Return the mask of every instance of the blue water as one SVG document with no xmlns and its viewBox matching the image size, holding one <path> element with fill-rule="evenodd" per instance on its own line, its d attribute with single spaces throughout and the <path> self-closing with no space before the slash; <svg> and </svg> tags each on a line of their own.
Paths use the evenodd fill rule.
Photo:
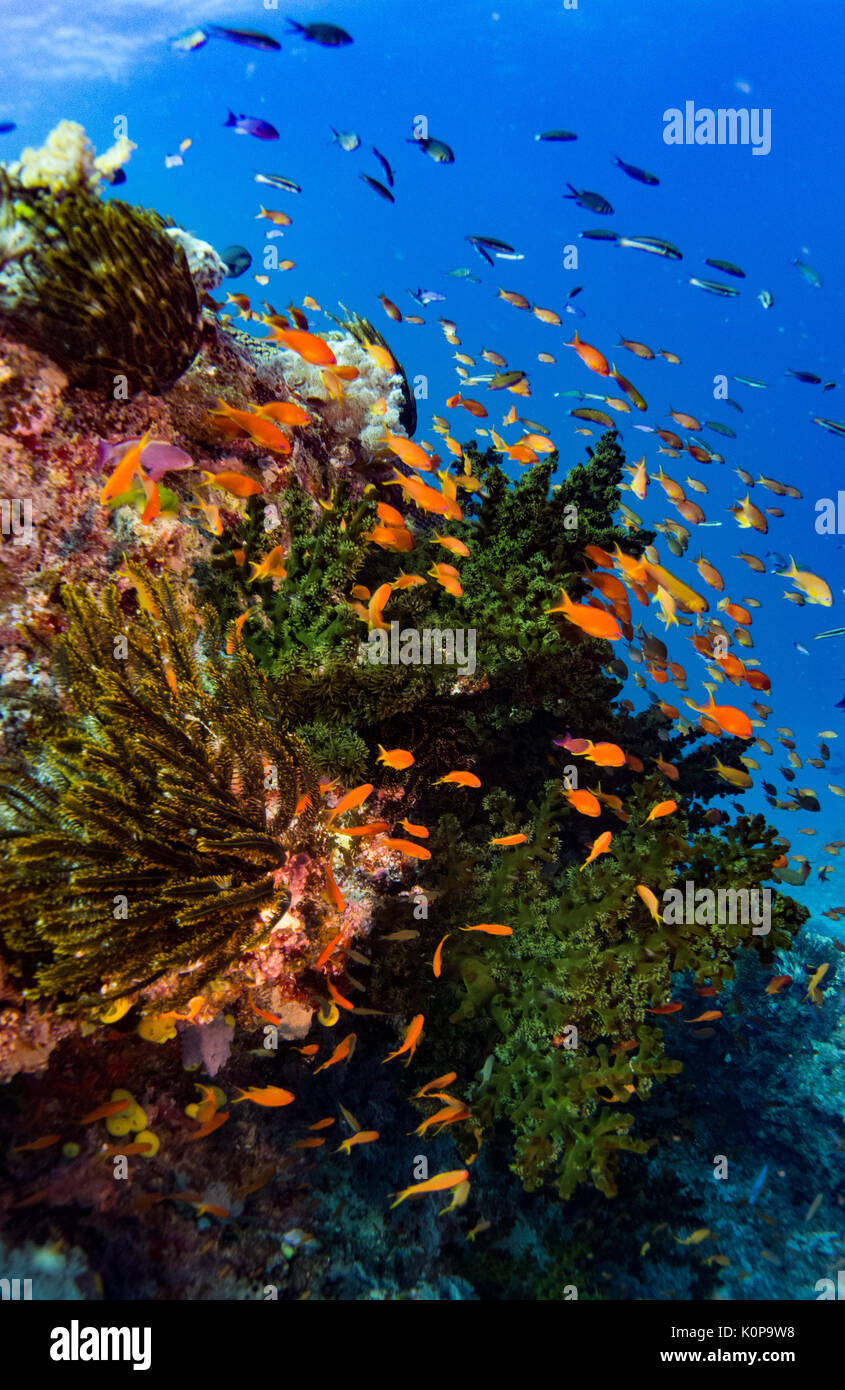
<svg viewBox="0 0 845 1390">
<path fill-rule="evenodd" d="M 758 755 L 762 772 L 785 793 L 774 727 L 789 726 L 803 758 L 814 756 L 818 730 L 840 731 L 832 772 L 804 768 L 794 782 L 821 794 L 821 815 L 769 813 L 799 852 L 824 863 L 823 841 L 840 835 L 842 801 L 825 790 L 826 782 L 845 783 L 845 717 L 833 707 L 845 692 L 845 638 L 815 641 L 815 633 L 844 623 L 845 537 L 816 535 L 814 505 L 844 478 L 845 442 L 812 424 L 812 414 L 845 420 L 845 384 L 839 330 L 843 314 L 842 228 L 845 218 L 838 125 L 845 13 L 840 0 L 815 0 L 809 12 L 783 0 L 683 0 L 584 0 L 577 10 L 537 0 L 430 0 L 425 6 L 345 0 L 317 6 L 290 0 L 284 12 L 256 4 L 77 3 L 70 10 L 42 0 L 6 2 L 1 18 L 0 120 L 16 120 L 19 130 L 0 137 L 0 157 L 12 158 L 24 144 L 39 145 L 60 118 L 77 119 L 102 151 L 122 116 L 137 147 L 119 196 L 158 209 L 218 247 L 243 242 L 254 256 L 253 270 L 229 286 L 280 308 L 309 294 L 335 312 L 338 300 L 379 324 L 410 377 L 428 380 L 417 437 L 435 443 L 429 418 L 460 385 L 437 316 L 456 320 L 462 347 L 488 373 L 479 348 L 493 348 L 531 374 L 531 400 L 471 388 L 498 430 L 509 405 L 551 429 L 564 472 L 585 455 L 561 392 L 603 386 L 563 344 L 576 327 L 630 378 L 648 400 L 649 412 L 620 417 L 624 448 L 683 482 L 688 473 L 708 484 L 708 496 L 687 491 L 721 527 L 694 532 L 686 559 L 674 561 L 661 542 L 661 556 L 681 577 L 702 588 L 691 562 L 701 550 L 723 572 L 731 599 L 755 598 L 752 652 L 773 681 L 768 736 L 776 756 Z M 749 148 L 665 145 L 663 112 L 691 100 L 699 107 L 757 107 L 771 110 L 772 152 L 756 157 Z M 725 466 L 659 458 L 656 437 L 635 431 L 636 422 L 664 425 L 671 407 L 732 426 L 736 441 L 702 432 L 726 458 Z M 835 605 L 797 608 L 783 599 L 786 584 L 730 558 L 739 550 L 788 554 L 829 581 Z M 753 488 L 758 506 L 784 506 L 765 537 L 739 530 L 725 509 L 747 491 L 733 471 L 737 466 L 800 486 L 800 503 Z M 262 30 L 281 39 L 283 51 L 266 53 L 215 40 L 194 53 L 173 52 L 168 39 L 205 19 Z M 605 225 L 618 232 L 666 237 L 683 249 L 682 263 L 577 238 L 580 230 Z M 255 219 L 260 204 L 289 211 L 294 223 L 274 244 L 296 267 L 256 286 L 268 222 Z M 283 15 L 340 23 L 354 35 L 354 45 L 330 50 L 287 35 Z M 585 316 L 550 327 L 496 297 L 500 285 L 560 312 L 576 284 Z M 421 313 L 406 292 L 421 286 L 448 296 L 425 311 L 425 328 L 386 320 L 376 297 L 383 292 L 407 314 Z M 454 165 L 437 165 L 408 141 L 418 116 L 456 151 Z M 524 253 L 525 260 L 486 266 L 464 238 L 474 233 L 499 237 Z M 681 630 L 674 630 L 670 654 L 688 670 L 691 698 L 703 699 L 704 670 Z M 223 128 L 229 109 L 271 121 L 281 139 L 265 143 Z M 683 365 L 643 361 L 615 346 L 619 333 L 679 353 Z M 361 171 L 382 178 L 373 143 L 395 167 L 395 205 L 388 205 L 358 178 Z M 604 219 L 562 199 L 567 183 L 601 192 L 616 210 Z M 743 415 L 712 398 L 719 374 L 762 378 L 766 392 L 729 382 Z M 647 523 L 678 515 L 654 484 L 644 504 L 625 499 Z M 815 888 L 815 870 L 804 896 L 817 912 L 845 898 L 836 880 Z M 734 300 L 717 299 L 688 285 L 690 274 L 727 281 L 742 291 Z M 656 173 L 660 187 L 644 187 L 613 166 L 613 154 Z M 253 182 L 256 171 L 279 173 L 303 186 L 298 197 Z M 812 371 L 837 385 L 830 392 L 786 378 L 787 367 Z M 330 126 L 361 133 L 361 149 L 347 154 L 331 141 Z M 735 261 L 747 271 L 741 282 L 704 266 L 707 255 Z M 535 142 L 534 134 L 556 126 L 577 131 L 577 143 Z M 807 260 L 823 279 L 821 291 L 808 286 L 790 262 Z M 725 686 L 722 697 L 749 710 L 753 692 Z M 190 137 L 183 167 L 165 169 L 165 157 Z M 472 437 L 470 416 L 453 412 L 456 437 Z M 482 284 L 448 278 L 444 271 L 466 265 Z M 563 269 L 565 247 L 578 247 L 578 269 Z M 775 296 L 767 312 L 755 296 L 765 287 Z M 557 365 L 537 363 L 537 352 L 554 353 Z M 757 787 L 746 804 L 767 809 Z"/>
</svg>

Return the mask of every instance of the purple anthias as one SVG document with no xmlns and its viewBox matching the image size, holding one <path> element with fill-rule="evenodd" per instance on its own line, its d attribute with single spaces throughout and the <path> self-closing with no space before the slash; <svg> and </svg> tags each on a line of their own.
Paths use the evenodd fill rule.
<svg viewBox="0 0 845 1390">
<path fill-rule="evenodd" d="M 146 475 L 152 482 L 158 482 L 167 472 L 184 470 L 196 467 L 194 461 L 186 452 L 165 441 L 150 440 L 142 453 L 141 462 Z M 114 470 L 130 447 L 139 442 L 139 436 L 112 444 L 99 439 L 98 446 L 98 464 L 101 471 Z"/>
<path fill-rule="evenodd" d="M 232 127 L 237 134 L 247 134 L 263 140 L 274 140 L 279 138 L 279 133 L 273 125 L 263 119 L 241 114 L 237 116 L 230 111 L 227 119 L 224 123 L 224 127 Z"/>
<path fill-rule="evenodd" d="M 589 746 L 589 740 L 573 738 L 568 732 L 565 736 L 553 740 L 553 745 L 567 750 L 576 755 L 580 754 L 585 752 Z"/>
</svg>

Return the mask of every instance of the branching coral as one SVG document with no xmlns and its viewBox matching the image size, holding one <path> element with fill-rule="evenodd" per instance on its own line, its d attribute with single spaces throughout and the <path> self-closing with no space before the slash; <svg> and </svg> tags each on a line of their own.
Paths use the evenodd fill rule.
<svg viewBox="0 0 845 1390">
<path fill-rule="evenodd" d="M 30 993 L 54 997 L 70 1012 L 133 991 L 173 970 L 190 971 L 172 997 L 191 994 L 283 914 L 290 900 L 283 869 L 289 850 L 306 848 L 319 834 L 315 826 L 316 780 L 304 748 L 285 728 L 269 682 L 241 645 L 225 655 L 225 635 L 212 609 L 198 617 L 164 580 L 151 585 L 141 570 L 130 570 L 143 610 L 127 621 L 113 585 L 98 602 L 80 588 L 64 594 L 71 624 L 60 645 L 60 682 L 76 710 L 74 720 L 43 742 L 26 766 L 3 768 L 3 892 L 0 927 L 6 946 L 31 978 Z M 311 796 L 310 804 L 300 808 L 294 837 L 290 827 L 301 798 Z"/>
<path fill-rule="evenodd" d="M 786 949 L 802 918 L 802 908 L 780 897 L 771 933 L 755 936 L 747 923 L 657 925 L 636 891 L 640 883 L 657 894 L 688 877 L 699 887 L 756 886 L 771 875 L 774 833 L 761 819 L 740 821 L 727 836 L 700 837 L 690 851 L 681 815 L 670 824 L 642 823 L 657 786 L 654 778 L 628 797 L 629 824 L 613 832 L 612 850 L 582 874 L 570 851 L 579 818 L 562 801 L 559 785 L 549 784 L 540 805 L 529 805 L 517 823 L 530 825 L 529 842 L 493 859 L 488 850 L 456 839 L 454 821 L 441 825 L 432 840 L 433 864 L 449 859 L 449 873 L 431 876 L 438 903 L 438 932 L 457 931 L 467 919 L 510 923 L 514 936 L 479 947 L 470 936 L 453 938 L 448 967 L 464 1001 L 451 1020 L 466 1021 L 490 1052 L 476 1086 L 472 1111 L 488 1124 L 505 1119 L 515 1132 L 515 1168 L 529 1189 L 550 1178 L 563 1198 L 570 1196 L 579 1182 L 590 1181 L 609 1196 L 615 1192 L 619 1152 L 647 1150 L 648 1140 L 633 1137 L 634 1115 L 623 1108 L 647 1097 L 654 1082 L 678 1073 L 681 1064 L 666 1054 L 662 1032 L 652 1011 L 669 1001 L 676 972 L 691 970 L 697 982 L 718 985 L 734 977 L 737 951 L 755 948 L 770 958 L 775 949 Z M 488 798 L 488 808 L 513 819 L 516 810 L 498 795 Z"/>
</svg>

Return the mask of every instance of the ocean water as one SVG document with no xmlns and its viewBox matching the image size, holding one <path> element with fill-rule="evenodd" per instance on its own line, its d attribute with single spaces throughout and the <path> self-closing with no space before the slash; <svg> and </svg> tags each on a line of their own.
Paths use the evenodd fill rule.
<svg viewBox="0 0 845 1390">
<path fill-rule="evenodd" d="M 771 679 L 771 696 L 722 685 L 716 696 L 750 711 L 754 697 L 774 709 L 761 733 L 775 752 L 750 751 L 761 764 L 743 804 L 763 812 L 813 865 L 806 887 L 789 890 L 810 908 L 815 933 L 837 935 L 821 913 L 845 902 L 840 862 L 821 847 L 844 836 L 843 798 L 827 788 L 845 781 L 845 636 L 818 639 L 817 634 L 845 624 L 845 439 L 814 424 L 814 415 L 845 425 L 845 275 L 841 247 L 845 210 L 839 112 L 845 15 L 841 1 L 729 0 L 429 0 L 425 5 L 386 0 L 268 3 L 80 0 L 70 8 L 48 0 L 0 2 L 0 119 L 18 126 L 0 137 L 0 160 L 42 143 L 61 118 L 80 121 L 100 151 L 124 131 L 135 144 L 124 185 L 106 194 L 156 209 L 219 249 L 238 242 L 252 255 L 253 268 L 221 288 L 268 300 L 280 311 L 310 295 L 334 313 L 339 302 L 376 323 L 417 388 L 418 440 L 437 446 L 430 415 L 447 415 L 456 438 L 488 443 L 469 415 L 444 403 L 461 388 L 456 351 L 471 356 L 470 375 L 492 373 L 480 350 L 493 350 L 530 375 L 530 398 L 466 386 L 491 412 L 482 426 L 517 437 L 501 420 L 510 407 L 549 430 L 563 477 L 600 438 L 577 435 L 571 408 L 602 404 L 565 393 L 606 391 L 613 385 L 589 370 L 567 343 L 576 330 L 634 383 L 649 407 L 617 415 L 627 459 L 706 483 L 707 494 L 686 490 L 707 514 L 680 560 L 658 539 L 662 563 L 711 599 L 754 600 L 751 657 Z M 697 109 L 747 108 L 769 121 L 771 147 L 666 143 L 666 113 L 690 103 Z M 634 427 L 672 428 L 671 409 L 730 426 L 736 439 L 699 429 L 725 463 L 662 457 L 657 436 Z M 780 498 L 757 483 L 749 490 L 757 507 L 783 507 L 764 535 L 739 527 L 727 509 L 749 491 L 736 469 L 799 487 L 801 499 Z M 206 22 L 258 30 L 280 39 L 281 51 L 261 51 L 215 37 L 193 52 L 175 50 L 174 37 Z M 783 597 L 791 586 L 771 570 L 769 551 L 826 580 L 833 603 L 796 606 Z M 683 626 L 665 633 L 652 607 L 645 620 L 687 670 L 689 700 L 704 701 L 707 673 Z M 604 226 L 621 235 L 665 238 L 684 253 L 679 261 L 579 235 Z M 767 806 L 761 781 L 816 791 L 821 811 L 788 813 Z M 346 27 L 355 42 L 327 48 L 288 32 L 286 14 L 305 24 L 325 20 Z M 654 480 L 644 501 L 624 496 L 645 525 L 679 517 Z M 843 488 L 841 534 L 819 535 L 816 503 Z M 280 138 L 266 142 L 224 126 L 229 111 L 271 122 Z M 507 242 L 521 258 L 484 261 L 467 238 L 475 234 Z M 436 163 L 413 138 L 421 123 L 454 151 L 454 163 Z M 677 353 L 682 363 L 639 359 L 619 345 L 619 335 Z M 608 216 L 585 210 L 564 196 L 568 185 L 600 193 L 614 208 Z M 561 314 L 562 326 L 550 325 L 501 299 L 500 288 Z M 388 159 L 396 179 L 389 204 L 359 177 L 385 178 L 373 145 Z M 693 565 L 700 552 L 725 576 L 724 596 L 704 587 Z M 804 764 L 789 785 L 777 728 L 787 729 Z M 291 214 L 283 237 L 269 240 L 260 205 Z M 279 174 L 302 186 L 297 195 L 254 182 L 256 173 Z M 426 324 L 393 323 L 382 312 L 380 294 Z M 737 297 L 719 298 L 689 284 L 694 276 L 735 287 Z M 826 768 L 807 767 L 823 730 L 832 731 Z M 616 156 L 657 176 L 655 187 L 631 178 L 613 162 Z M 360 148 L 348 153 L 332 140 L 332 129 L 360 133 Z M 754 573 L 735 556 L 742 549 L 767 560 L 766 573 Z M 287 272 L 264 266 L 268 246 L 296 264 Z M 707 257 L 728 260 L 745 271 L 741 279 L 704 264 Z M 535 137 L 556 127 L 574 131 L 578 140 L 556 143 Z M 434 290 L 446 298 L 421 309 L 408 291 Z M 438 318 L 455 321 L 460 347 L 447 343 Z M 816 374 L 830 389 L 794 380 L 789 369 Z M 641 709 L 648 698 L 630 679 L 624 693 Z M 820 288 L 801 277 L 797 258 L 818 272 Z M 189 139 L 181 166 L 164 164 Z M 759 390 L 735 380 L 741 375 L 767 383 Z M 750 1179 L 767 1157 L 750 1154 Z M 789 1297 L 774 1284 L 757 1297 Z M 826 884 L 816 876 L 825 863 L 835 866 Z M 741 413 L 724 402 L 724 380 Z M 632 1297 L 660 1296 L 643 1285 Z"/>
</svg>

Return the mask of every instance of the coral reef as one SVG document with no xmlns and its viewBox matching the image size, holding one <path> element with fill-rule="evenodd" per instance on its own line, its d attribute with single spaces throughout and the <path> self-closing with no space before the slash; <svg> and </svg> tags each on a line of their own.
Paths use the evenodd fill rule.
<svg viewBox="0 0 845 1390">
<path fill-rule="evenodd" d="M 349 314 L 327 338 L 345 378 L 233 326 L 206 297 L 227 271 L 214 249 L 149 213 L 98 199 L 97 181 L 127 155 L 124 146 L 97 162 L 80 132 L 66 131 L 0 174 L 0 463 L 6 496 L 32 504 L 27 543 L 4 535 L 0 558 L 4 717 L 0 834 L 0 1075 L 8 1085 L 0 1135 L 34 1140 L 10 1151 L 0 1208 L 16 1240 L 37 1207 L 36 1241 L 84 1232 L 83 1251 L 102 1242 L 105 1296 L 215 1296 L 223 1253 L 229 1294 L 371 1298 L 559 1297 L 574 1280 L 587 1298 L 604 1294 L 591 1261 L 608 1197 L 638 1194 L 624 1230 L 641 1249 L 667 1192 L 692 1225 L 703 1202 L 671 1172 L 671 1141 L 699 1037 L 674 1025 L 677 998 L 717 996 L 725 1049 L 761 1050 L 745 1033 L 738 996 L 797 952 L 795 971 L 819 964 L 794 944 L 807 912 L 778 892 L 766 935 L 738 922 L 665 921 L 655 915 L 661 894 L 688 879 L 701 888 L 758 888 L 771 880 L 782 845 L 760 815 L 706 820 L 708 803 L 727 794 L 712 765 L 734 742 L 619 699 L 625 668 L 605 643 L 560 616 L 560 592 L 579 602 L 591 589 L 586 547 L 641 559 L 654 533 L 616 524 L 625 457 L 612 430 L 558 483 L 556 452 L 509 480 L 494 453 L 471 442 L 438 474 L 443 491 L 415 504 L 416 474 L 393 474 L 416 425 L 415 401 L 403 370 L 371 323 Z M 484 1251 L 467 1250 L 456 1206 L 385 1209 L 383 1172 L 408 1173 L 423 1143 L 433 1162 L 498 1185 L 500 1223 Z M 370 661 L 362 642 L 396 629 L 473 634 L 472 662 Z M 95 1133 L 80 1114 L 126 1086 L 152 1140 L 131 1152 L 145 1187 L 115 1184 L 105 1161 L 133 1127 L 124 1115 Z M 157 515 L 140 483 L 103 502 L 104 475 L 146 434 L 171 449 Z M 667 1240 L 665 1285 L 704 1298 L 740 1277 L 681 1257 Z M 379 1150 L 323 1151 L 327 1182 L 305 1199 L 303 1175 L 340 1114 L 343 1137 L 375 1133 Z M 459 1115 L 435 1135 L 418 1084 L 458 1071 Z M 614 765 L 579 763 L 564 736 L 606 741 L 623 755 Z M 423 1037 L 405 1083 L 384 1062 L 401 1055 L 410 1019 L 423 1017 Z M 117 1214 L 132 1225 L 139 1269 L 128 1274 L 107 1224 Z M 605 1266 L 615 1287 L 645 1291 L 632 1259 Z M 838 1058 L 825 1015 L 813 1031 L 831 1068 Z M 282 436 L 259 409 L 271 403 L 298 423 Z M 348 787 L 367 820 L 333 820 Z M 657 820 L 669 758 L 679 794 Z M 780 1011 L 797 1033 L 807 1010 L 791 998 Z M 577 786 L 596 798 L 586 821 L 569 796 Z M 603 857 L 584 861 L 599 834 L 608 835 Z M 161 1248 L 175 1254 L 166 1276 L 156 1271 Z M 390 761 L 389 750 L 411 750 L 407 768 Z M 128 377 L 125 399 L 111 391 L 117 373 Z M 813 1168 L 827 1181 L 833 1148 Z"/>
<path fill-rule="evenodd" d="M 142 609 L 127 622 L 113 585 L 97 603 L 80 591 L 64 595 L 71 622 L 61 645 L 60 685 L 73 704 L 76 720 L 44 743 L 25 768 L 7 767 L 3 786 L 6 889 L 2 935 L 14 958 L 40 957 L 28 995 L 44 993 L 74 1013 L 140 990 L 170 973 L 189 972 L 171 991 L 174 1002 L 198 992 L 257 935 L 273 929 L 291 905 L 290 876 L 285 867 L 293 848 L 312 849 L 316 782 L 304 750 L 277 719 L 269 685 L 241 646 L 221 660 L 224 637 L 213 614 L 205 612 L 198 646 L 195 614 L 177 603 L 166 580 L 150 584 L 141 571 L 129 569 Z"/>
<path fill-rule="evenodd" d="M 169 387 L 186 370 L 198 350 L 200 338 L 200 305 L 183 247 L 164 234 L 167 223 L 158 214 L 137 209 L 118 201 L 104 202 L 82 185 L 54 191 L 18 183 L 10 173 L 0 170 L 0 325 L 4 332 L 51 356 L 73 382 L 125 397 Z"/>
</svg>

